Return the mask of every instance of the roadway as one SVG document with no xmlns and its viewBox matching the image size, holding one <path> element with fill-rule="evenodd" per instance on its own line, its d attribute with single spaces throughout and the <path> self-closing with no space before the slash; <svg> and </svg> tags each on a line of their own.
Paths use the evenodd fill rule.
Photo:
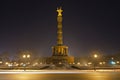
<svg viewBox="0 0 120 80">
<path fill-rule="evenodd" d="M 35 71 L 27 70 L 28 71 L 20 70 L 15 71 L 17 70 L 12 70 L 10 71 L 0 71 L 0 80 L 120 80 L 120 71 L 112 71 L 114 70 L 108 71 L 91 71 L 87 70 L 89 71 L 72 70 L 38 70 L 40 71 L 36 70 L 37 71 L 33 70 Z"/>
</svg>

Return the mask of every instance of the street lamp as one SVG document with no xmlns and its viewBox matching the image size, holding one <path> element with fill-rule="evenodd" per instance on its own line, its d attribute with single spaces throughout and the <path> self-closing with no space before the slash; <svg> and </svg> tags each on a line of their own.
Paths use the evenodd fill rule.
<svg viewBox="0 0 120 80">
<path fill-rule="evenodd" d="M 30 58 L 30 55 L 28 53 L 27 58 Z"/>
<path fill-rule="evenodd" d="M 26 55 L 23 55 L 23 58 L 26 58 Z"/>
<path fill-rule="evenodd" d="M 30 57 L 30 55 L 28 54 L 26 55 L 25 53 L 22 57 L 25 59 L 24 70 L 25 72 L 26 66 L 26 59 L 29 59 Z"/>
<path fill-rule="evenodd" d="M 94 54 L 94 58 L 97 58 L 99 56 L 96 54 Z"/>
<path fill-rule="evenodd" d="M 94 71 L 96 71 L 96 59 L 94 62 Z M 96 54 L 94 54 L 94 58 L 97 59 L 98 57 L 98 55 Z"/>
<path fill-rule="evenodd" d="M 30 58 L 30 57 L 29 53 L 28 55 L 25 55 L 24 53 L 23 58 Z"/>
</svg>

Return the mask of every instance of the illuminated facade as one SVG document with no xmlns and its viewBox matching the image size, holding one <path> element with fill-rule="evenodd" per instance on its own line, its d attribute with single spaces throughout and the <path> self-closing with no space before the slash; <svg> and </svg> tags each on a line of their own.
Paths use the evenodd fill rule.
<svg viewBox="0 0 120 80">
<path fill-rule="evenodd" d="M 63 43 L 63 37 L 62 24 L 63 16 L 62 18 L 62 13 L 63 11 L 61 7 L 59 8 L 57 8 L 58 15 L 57 16 L 57 24 L 58 22 L 57 30 L 58 28 L 57 33 L 57 45 L 52 47 L 52 57 L 50 58 L 50 62 L 55 64 L 62 63 L 74 63 L 74 57 L 70 56 L 68 56 L 68 46 L 65 46 Z"/>
</svg>

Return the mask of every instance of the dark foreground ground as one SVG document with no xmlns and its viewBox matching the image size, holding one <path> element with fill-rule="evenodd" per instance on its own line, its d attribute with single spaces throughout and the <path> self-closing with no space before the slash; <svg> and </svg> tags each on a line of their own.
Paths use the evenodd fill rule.
<svg viewBox="0 0 120 80">
<path fill-rule="evenodd" d="M 35 74 L 31 73 L 23 73 L 25 72 L 21 73 L 11 73 L 13 74 L 9 73 L 1 73 L 0 76 L 0 80 L 120 80 L 120 72 L 116 72 L 113 71 L 109 72 L 88 72 L 74 73 L 42 73 L 44 74 L 40 73 L 41 74 L 37 73 L 36 74 L 34 73 Z"/>
</svg>

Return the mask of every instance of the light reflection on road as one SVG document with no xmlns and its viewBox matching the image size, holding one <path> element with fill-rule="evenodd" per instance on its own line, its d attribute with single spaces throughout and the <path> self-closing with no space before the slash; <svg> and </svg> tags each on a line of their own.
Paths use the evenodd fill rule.
<svg viewBox="0 0 120 80">
<path fill-rule="evenodd" d="M 51 73 L 53 74 L 48 73 L 50 74 L 46 73 L 42 74 L 36 73 L 38 74 L 33 74 L 29 72 L 30 73 L 22 72 L 24 73 L 16 74 L 17 73 L 12 74 L 8 73 L 9 74 L 5 73 L 7 74 L 0 74 L 0 80 L 120 80 L 120 75 L 119 77 L 120 73 L 120 72 L 91 72 L 79 73 L 75 74 L 69 73 L 71 74 L 67 73 L 64 73 L 66 74 L 60 73 L 61 74 L 57 73 Z"/>
<path fill-rule="evenodd" d="M 33 74 L 35 75 L 30 74 L 26 74 L 20 75 L 22 74 L 15 75 L 11 74 L 13 75 L 6 75 L 8 76 L 4 75 L 4 76 L 1 77 L 0 75 L 0 80 L 115 80 L 120 80 L 120 78 L 117 78 L 117 79 L 114 77 L 110 76 L 106 76 L 102 75 L 102 76 L 90 74 L 83 74 L 85 75 L 81 74 L 73 74 L 75 75 L 69 74 L 42 74 L 44 75 L 40 74 L 41 75 L 37 74 Z M 2 77 L 4 77 L 4 79 L 2 78 Z"/>
</svg>

